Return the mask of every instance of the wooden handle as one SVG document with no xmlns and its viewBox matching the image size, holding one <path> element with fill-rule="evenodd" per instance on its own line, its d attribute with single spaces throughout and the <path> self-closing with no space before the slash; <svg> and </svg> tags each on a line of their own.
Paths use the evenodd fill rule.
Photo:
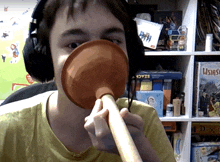
<svg viewBox="0 0 220 162">
<path fill-rule="evenodd" d="M 119 110 L 117 106 L 113 97 L 114 96 L 108 95 L 104 95 L 102 98 L 103 104 L 103 108 L 107 108 L 109 111 L 109 123 L 110 129 L 114 139 L 120 155 L 122 159 L 123 162 L 142 162 L 142 160 L 137 149 L 129 132 L 124 121 L 119 112 Z"/>
</svg>

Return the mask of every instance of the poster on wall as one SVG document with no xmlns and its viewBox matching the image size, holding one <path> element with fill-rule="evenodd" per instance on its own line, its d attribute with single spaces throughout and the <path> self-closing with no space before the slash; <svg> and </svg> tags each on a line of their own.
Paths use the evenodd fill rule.
<svg viewBox="0 0 220 162">
<path fill-rule="evenodd" d="M 12 3 L 2 2 L 0 4 L 0 100 L 6 99 L 9 95 L 18 90 L 29 85 L 34 84 L 34 82 L 26 71 L 23 58 L 22 52 L 26 39 L 28 35 L 29 22 L 31 21 L 31 15 L 33 11 L 34 6 L 36 5 L 36 1 L 31 2 L 23 0 L 17 0 Z"/>
</svg>

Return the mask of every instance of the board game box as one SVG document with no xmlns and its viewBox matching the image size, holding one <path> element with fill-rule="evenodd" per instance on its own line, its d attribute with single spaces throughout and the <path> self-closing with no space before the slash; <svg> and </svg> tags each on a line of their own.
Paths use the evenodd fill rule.
<svg viewBox="0 0 220 162">
<path fill-rule="evenodd" d="M 220 62 L 196 62 L 195 67 L 194 92 L 193 107 L 194 111 L 193 112 L 193 116 L 200 117 L 219 117 L 220 113 Z"/>
<path fill-rule="evenodd" d="M 136 94 L 137 101 L 138 100 L 148 104 L 153 107 L 154 107 L 157 112 L 159 117 L 163 117 L 163 91 L 137 91 Z"/>
<path fill-rule="evenodd" d="M 160 80 L 169 79 L 173 79 L 177 80 L 182 79 L 182 72 L 180 71 L 173 71 L 165 70 L 161 71 L 155 70 L 142 70 L 144 71 L 140 71 L 136 74 L 136 78 L 139 80 L 147 79 L 152 80 Z"/>
<path fill-rule="evenodd" d="M 220 157 L 220 151 L 219 153 L 220 147 L 220 142 L 199 142 L 197 143 L 192 143 L 191 158 L 191 162 L 215 162 L 219 161 Z"/>
</svg>

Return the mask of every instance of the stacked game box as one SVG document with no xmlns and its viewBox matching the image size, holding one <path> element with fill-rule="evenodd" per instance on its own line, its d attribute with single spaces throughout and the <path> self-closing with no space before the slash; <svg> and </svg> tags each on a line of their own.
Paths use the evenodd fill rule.
<svg viewBox="0 0 220 162">
<path fill-rule="evenodd" d="M 195 70 L 194 95 L 193 116 L 198 117 L 219 117 L 220 113 L 220 62 L 196 62 L 195 66 Z"/>
<path fill-rule="evenodd" d="M 157 71 L 145 70 L 146 71 L 141 71 L 136 74 L 137 81 L 138 83 L 136 91 L 136 96 L 137 100 L 144 102 L 154 107 L 157 111 L 159 117 L 163 117 L 164 115 L 164 110 L 166 110 L 166 108 L 167 104 L 171 103 L 172 79 L 173 80 L 177 80 L 182 79 L 182 72 L 176 71 L 169 71 L 165 70 L 161 71 Z"/>
<path fill-rule="evenodd" d="M 215 162 L 219 161 L 220 157 L 220 151 L 219 153 L 220 147 L 220 142 L 200 142 L 196 143 L 192 143 L 192 151 L 191 149 L 192 153 L 191 160 L 193 162 Z"/>
</svg>

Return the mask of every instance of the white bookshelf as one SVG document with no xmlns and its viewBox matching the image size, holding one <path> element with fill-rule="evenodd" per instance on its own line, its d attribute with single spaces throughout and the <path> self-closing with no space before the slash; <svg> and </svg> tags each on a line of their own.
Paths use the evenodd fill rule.
<svg viewBox="0 0 220 162">
<path fill-rule="evenodd" d="M 149 51 L 145 52 L 146 58 L 147 56 L 159 57 L 174 57 L 176 62 L 174 66 L 174 70 L 179 70 L 182 72 L 183 76 L 181 87 L 181 89 L 185 94 L 185 111 L 186 111 L 184 116 L 174 117 L 160 117 L 160 121 L 178 122 L 181 126 L 181 130 L 184 136 L 183 142 L 183 146 L 181 154 L 181 162 L 190 162 L 191 150 L 191 128 L 193 122 L 220 122 L 220 118 L 216 118 L 204 117 L 200 118 L 192 117 L 193 103 L 193 90 L 194 70 L 194 66 L 195 58 L 209 55 L 210 56 L 216 56 L 220 54 L 220 51 L 216 52 L 195 51 L 196 28 L 197 16 L 197 8 L 198 0 L 163 0 L 165 1 L 157 0 L 138 0 L 138 3 L 143 4 L 158 4 L 158 10 L 170 11 L 181 10 L 183 13 L 183 18 L 182 25 L 184 25 L 188 28 L 187 39 L 187 47 L 186 51 Z"/>
</svg>

